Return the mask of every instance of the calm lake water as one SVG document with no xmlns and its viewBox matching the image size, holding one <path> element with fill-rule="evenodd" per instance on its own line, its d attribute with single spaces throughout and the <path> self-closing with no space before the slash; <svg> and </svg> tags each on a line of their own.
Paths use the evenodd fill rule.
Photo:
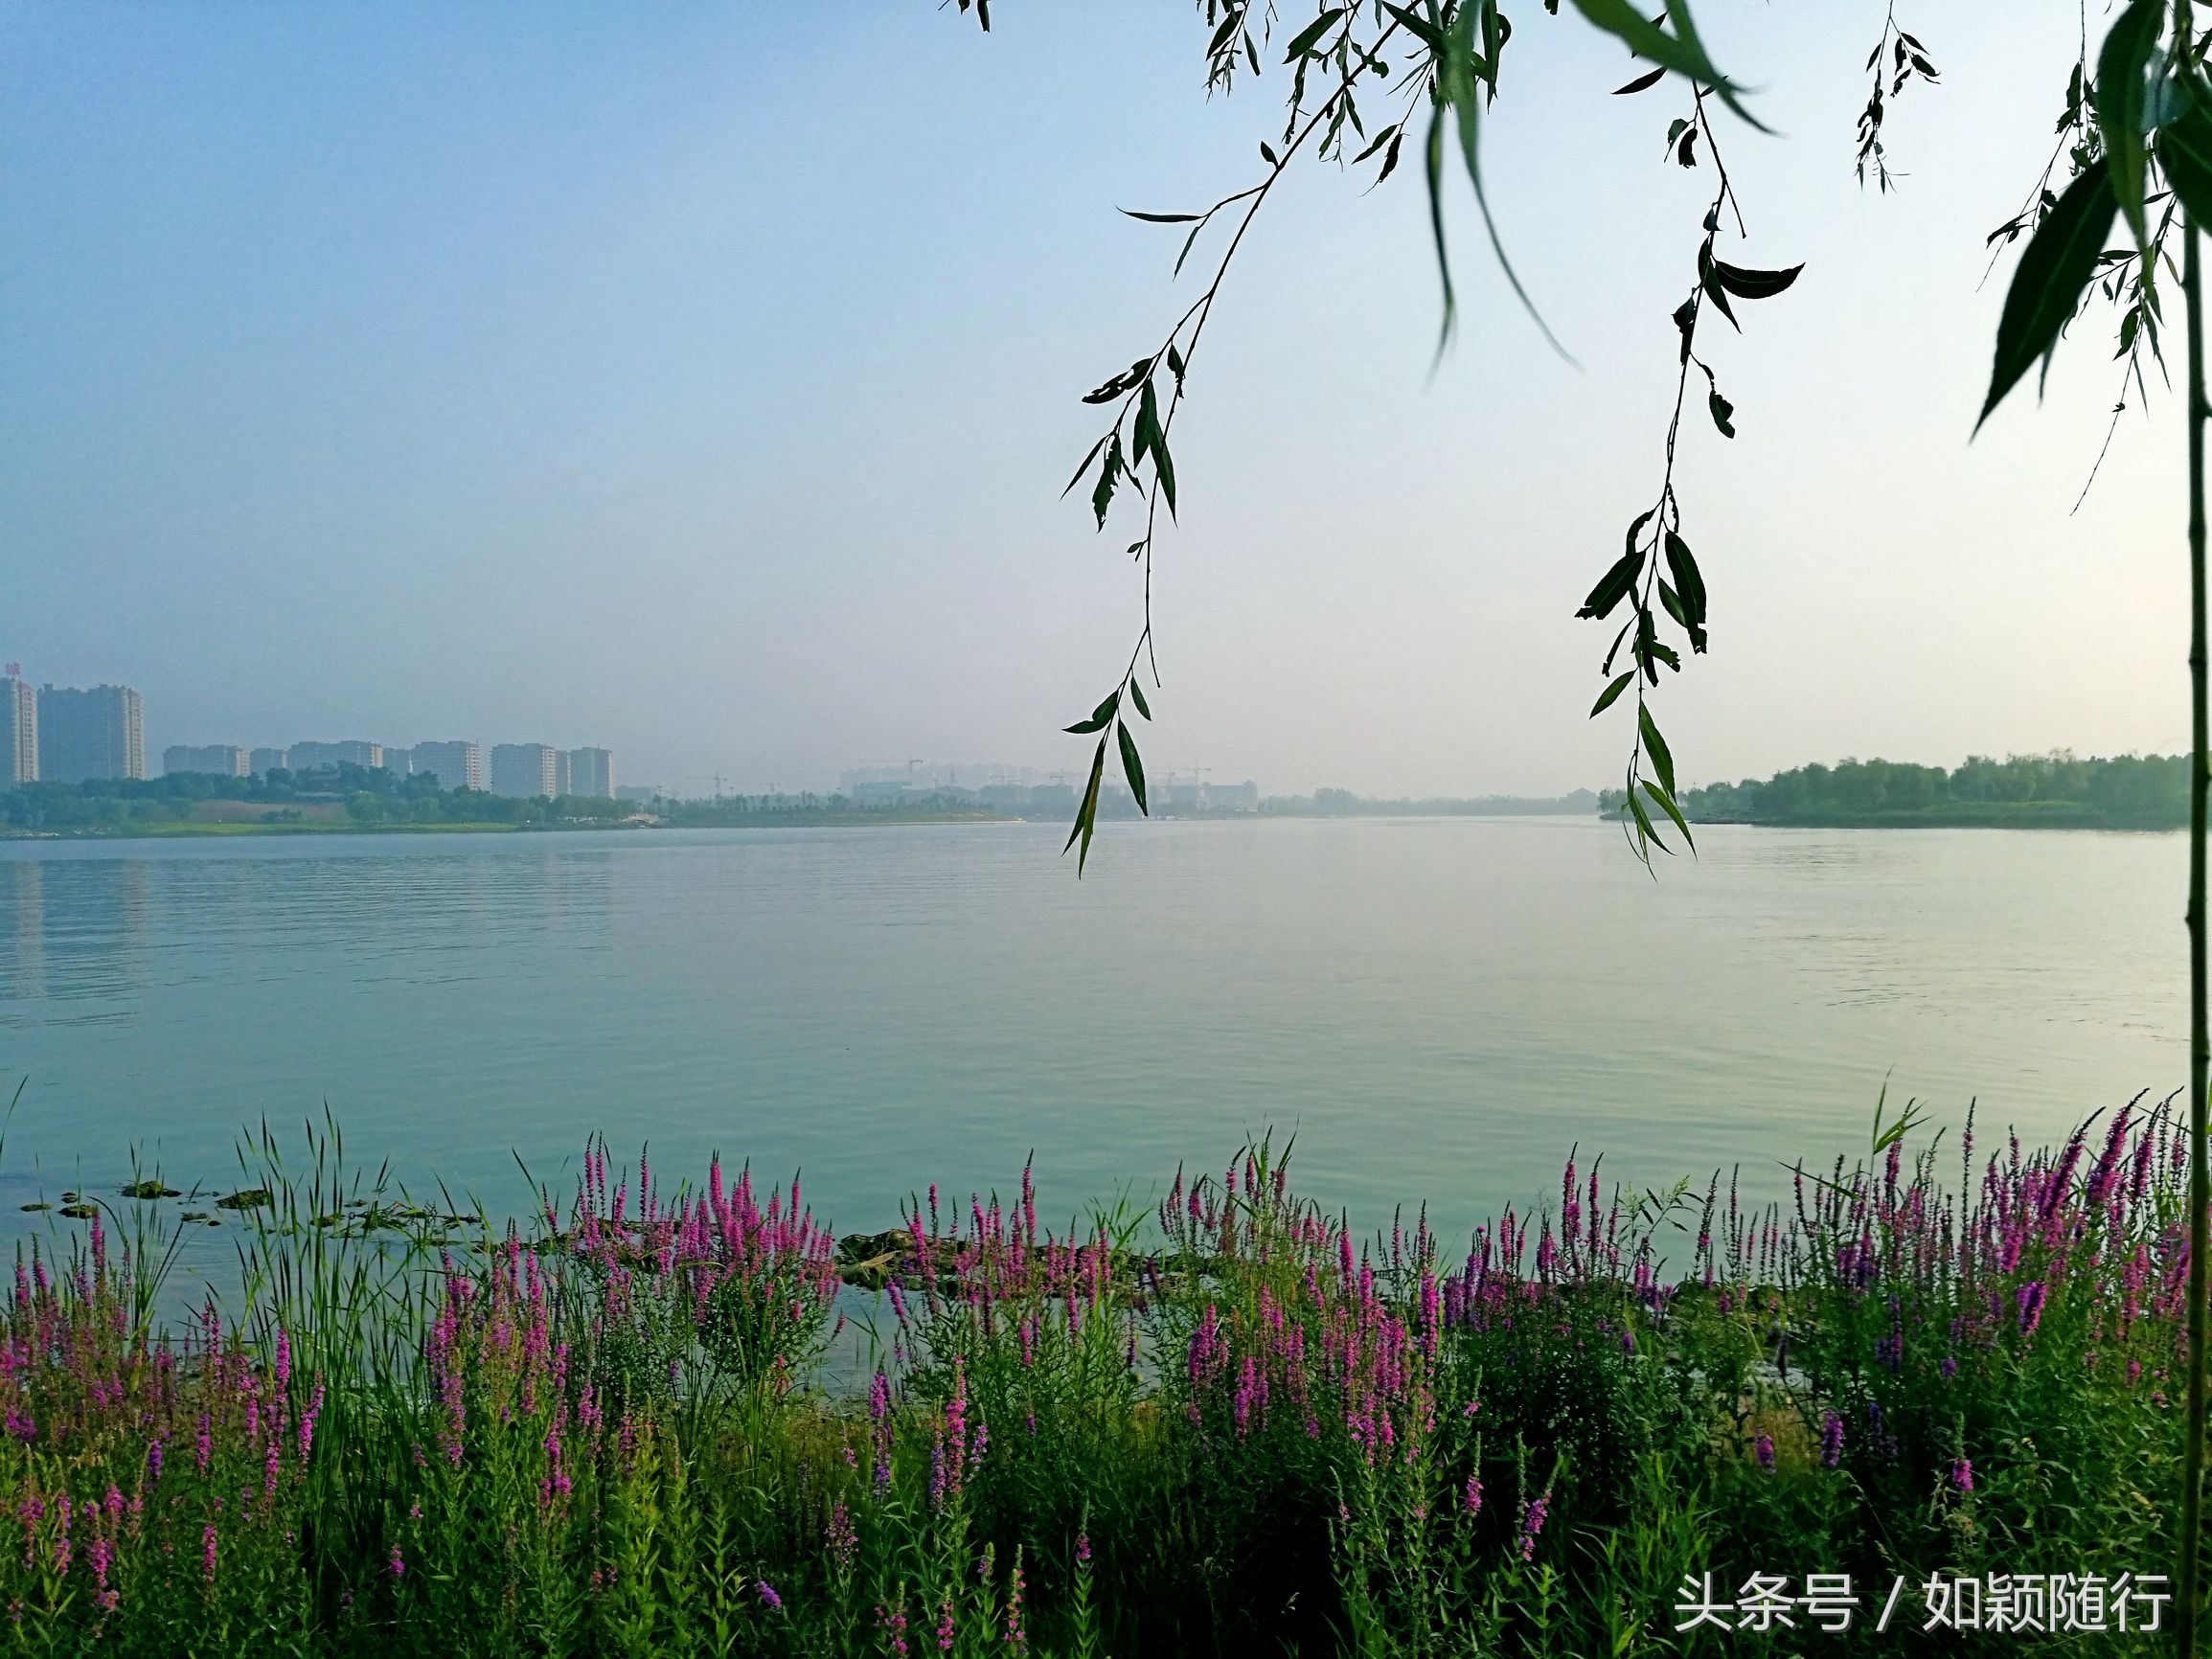
<svg viewBox="0 0 2212 1659">
<path fill-rule="evenodd" d="M 848 1229 L 896 1225 L 898 1197 L 922 1184 L 1010 1189 L 1033 1148 L 1048 1212 L 1162 1183 L 1180 1161 L 1217 1170 L 1249 1134 L 1295 1135 L 1298 1185 L 1371 1223 L 1420 1200 L 1454 1231 L 1498 1204 L 1555 1193 L 1559 1163 L 1575 1141 L 1624 1178 L 1650 1183 L 1742 1162 L 1748 1186 L 1773 1187 L 1777 1161 L 1864 1146 L 1877 1092 L 1925 1097 L 1952 1125 L 1978 1095 L 1983 1124 L 2055 1138 L 2090 1111 L 2185 1080 L 2181 837 L 1994 831 L 1702 831 L 1702 856 L 1646 878 L 1612 830 L 1590 821 L 1455 819 L 1108 825 L 1080 883 L 1051 826 L 0 844 L 0 1076 L 29 1079 L 0 1162 L 7 1216 L 35 1193 L 119 1179 L 135 1146 L 175 1182 L 234 1176 L 237 1133 L 265 1118 L 290 1138 L 328 1102 L 356 1156 L 475 1191 L 496 1209 L 526 1200 L 514 1155 L 555 1177 L 595 1129 L 671 1174 L 702 1169 L 711 1148 L 776 1176 L 803 1168 L 811 1198 Z"/>
</svg>

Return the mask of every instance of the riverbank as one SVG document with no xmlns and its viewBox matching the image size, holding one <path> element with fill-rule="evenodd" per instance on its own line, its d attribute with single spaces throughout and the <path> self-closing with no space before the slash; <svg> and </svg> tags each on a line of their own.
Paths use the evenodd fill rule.
<svg viewBox="0 0 2212 1659">
<path fill-rule="evenodd" d="M 419 834 L 532 833 L 686 829 L 776 829 L 904 827 L 934 824 L 980 824 L 1019 822 L 993 814 L 932 814 L 797 812 L 726 817 L 681 824 L 648 822 L 641 820 L 501 823 L 497 822 L 382 822 L 315 821 L 262 823 L 158 823 L 37 830 L 0 829 L 0 841 L 49 841 Z"/>
<path fill-rule="evenodd" d="M 2185 823 L 2169 822 L 2165 816 L 2111 812 L 2079 802 L 2043 802 L 1952 804 L 1917 807 L 1856 811 L 1825 810 L 1753 813 L 1727 807 L 1694 809 L 1685 802 L 1686 814 L 1695 825 L 1743 825 L 1763 828 L 1866 830 L 1936 829 L 2063 830 L 2169 833 L 2186 829 Z"/>
<path fill-rule="evenodd" d="M 1966 1189 L 1946 1190 L 1932 1148 L 1821 1169 L 1792 1205 L 1746 1213 L 1719 1179 L 1652 1196 L 1610 1192 L 1570 1162 L 1555 1208 L 1497 1216 L 1462 1251 L 1415 1225 L 1361 1239 L 1300 1198 L 1265 1145 L 1138 1214 L 1109 1208 L 1056 1236 L 1027 1178 L 1002 1195 L 916 1195 L 897 1234 L 838 1242 L 789 1188 L 710 1168 L 680 1187 L 590 1148 L 580 1185 L 525 1230 L 452 1244 L 453 1215 L 413 1233 L 374 1185 L 326 1161 L 291 1181 L 266 1147 L 247 1160 L 242 1303 L 165 1330 L 153 1317 L 181 1197 L 99 1198 L 57 1261 L 35 1253 L 7 1312 L 0 1498 L 22 1534 L 0 1567 L 18 1639 L 46 1652 L 951 1654 L 1677 1652 L 1687 1621 L 1753 1640 L 1784 1615 L 1838 1653 L 1948 1650 L 1970 1586 L 1982 1628 L 2052 1630 L 2061 1648 L 2151 1629 L 2166 1611 L 2181 1437 L 2174 1376 L 2184 1271 L 2178 1137 L 2165 1110 L 2120 1112 L 2091 1140 L 1965 1165 Z M 820 1356 L 850 1320 L 871 1331 L 857 1389 L 828 1386 Z M 864 1251 L 880 1293 L 838 1288 Z"/>
</svg>

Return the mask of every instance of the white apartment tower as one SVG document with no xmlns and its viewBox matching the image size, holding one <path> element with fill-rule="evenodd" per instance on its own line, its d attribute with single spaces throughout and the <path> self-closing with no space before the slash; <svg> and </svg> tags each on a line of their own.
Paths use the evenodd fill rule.
<svg viewBox="0 0 2212 1659">
<path fill-rule="evenodd" d="M 447 790 L 467 789 L 482 791 L 486 788 L 487 779 L 484 751 L 479 743 L 464 740 L 422 742 L 414 746 L 410 758 L 413 774 L 435 774 L 441 787 Z"/>
<path fill-rule="evenodd" d="M 213 744 L 209 745 L 171 745 L 163 752 L 164 774 L 205 773 L 228 777 L 246 777 L 249 773 L 249 751 L 237 745 Z"/>
<path fill-rule="evenodd" d="M 552 797 L 559 793 L 559 766 L 560 751 L 543 743 L 495 744 L 490 753 L 489 792 L 511 797 Z"/>
<path fill-rule="evenodd" d="M 21 679 L 11 664 L 9 672 L 0 678 L 0 788 L 38 781 L 38 756 L 37 698 L 34 689 Z"/>
<path fill-rule="evenodd" d="M 143 697 L 131 688 L 110 684 L 89 689 L 49 687 L 41 687 L 37 694 L 36 739 L 38 745 L 37 774 L 41 780 L 77 783 L 104 779 L 143 779 L 146 775 Z"/>
<path fill-rule="evenodd" d="M 381 766 L 383 758 L 382 745 L 365 740 L 342 740 L 333 742 L 304 742 L 292 744 L 288 752 L 290 768 L 295 771 L 323 767 L 333 767 L 342 763 L 372 769 Z"/>
<path fill-rule="evenodd" d="M 604 748 L 584 747 L 566 752 L 568 776 L 566 793 L 581 797 L 614 799 L 617 792 L 613 751 Z"/>
</svg>

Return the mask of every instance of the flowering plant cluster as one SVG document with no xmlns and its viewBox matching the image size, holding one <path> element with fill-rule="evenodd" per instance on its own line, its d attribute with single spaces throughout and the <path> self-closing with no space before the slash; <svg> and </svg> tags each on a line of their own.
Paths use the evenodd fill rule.
<svg viewBox="0 0 2212 1659">
<path fill-rule="evenodd" d="M 672 1193 L 592 1146 L 576 1192 L 519 1227 L 461 1243 L 315 1227 L 331 1193 L 267 1173 L 237 1302 L 162 1320 L 164 1239 L 140 1204 L 125 1249 L 102 1212 L 65 1250 L 27 1249 L 0 1329 L 1 1639 L 42 1652 L 1064 1654 L 1155 1651 L 1548 1654 L 1680 1652 L 1746 1627 L 1740 1601 L 1683 1628 L 1682 1599 L 1720 1560 L 1797 1562 L 1825 1584 L 2000 1584 L 2006 1629 L 2066 1584 L 2134 1583 L 2170 1564 L 2180 1436 L 2175 1386 L 2188 1265 L 2182 1148 L 2166 1107 L 2134 1104 L 2054 1148 L 1974 1158 L 1970 1126 L 1956 1188 L 1891 1134 L 1859 1166 L 1796 1171 L 1776 1203 L 1745 1205 L 1733 1184 L 1632 1193 L 1570 1161 L 1555 1206 L 1502 1215 L 1449 1257 L 1422 1216 L 1370 1238 L 1296 1194 L 1270 1147 L 1248 1148 L 1218 1176 L 1175 1177 L 1155 1212 L 1102 1211 L 1059 1234 L 1041 1225 L 1028 1170 L 1014 1199 L 917 1197 L 895 1233 L 835 1239 L 792 1187 L 764 1191 L 720 1170 Z M 1836 1652 L 1956 1640 L 1964 1591 L 1944 1622 L 1815 1619 Z M 1774 1627 L 1835 1610 L 1774 1592 Z M 2070 1590 L 2052 1640 L 2095 1633 Z"/>
</svg>

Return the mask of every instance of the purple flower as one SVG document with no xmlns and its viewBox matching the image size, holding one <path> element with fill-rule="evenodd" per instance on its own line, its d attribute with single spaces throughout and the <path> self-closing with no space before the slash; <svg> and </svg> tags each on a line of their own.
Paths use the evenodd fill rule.
<svg viewBox="0 0 2212 1659">
<path fill-rule="evenodd" d="M 1973 1471 L 1971 1460 L 1962 1456 L 1953 1462 L 1950 1478 L 1955 1489 L 1962 1494 L 1972 1492 L 1974 1489 Z"/>
<path fill-rule="evenodd" d="M 396 1580 L 403 1579 L 406 1569 L 400 1548 L 396 1543 L 391 1549 L 388 1565 L 391 1576 Z"/>
<path fill-rule="evenodd" d="M 1832 1409 L 1825 1414 L 1821 1441 L 1823 1465 L 1832 1467 L 1837 1466 L 1841 1460 L 1844 1444 L 1844 1429 L 1841 1416 Z"/>
<path fill-rule="evenodd" d="M 2039 1325 L 2045 1300 L 2045 1291 L 2042 1284 L 2039 1280 L 2021 1286 L 2015 1296 L 2019 1327 L 2023 1335 L 2032 1335 Z"/>
<path fill-rule="evenodd" d="M 1519 1556 L 1525 1561 L 1533 1559 L 1537 1539 L 1547 1518 L 1552 1496 L 1548 1489 L 1529 1506 L 1523 1521 L 1518 1543 Z"/>
<path fill-rule="evenodd" d="M 781 1611 L 784 1604 L 781 1597 L 765 1579 L 757 1580 L 758 1593 L 764 1605 L 771 1611 Z"/>
<path fill-rule="evenodd" d="M 1762 1469 L 1771 1472 L 1776 1466 L 1776 1453 L 1774 1443 L 1769 1434 L 1761 1433 L 1756 1438 L 1754 1449 L 1757 1463 Z"/>
</svg>

